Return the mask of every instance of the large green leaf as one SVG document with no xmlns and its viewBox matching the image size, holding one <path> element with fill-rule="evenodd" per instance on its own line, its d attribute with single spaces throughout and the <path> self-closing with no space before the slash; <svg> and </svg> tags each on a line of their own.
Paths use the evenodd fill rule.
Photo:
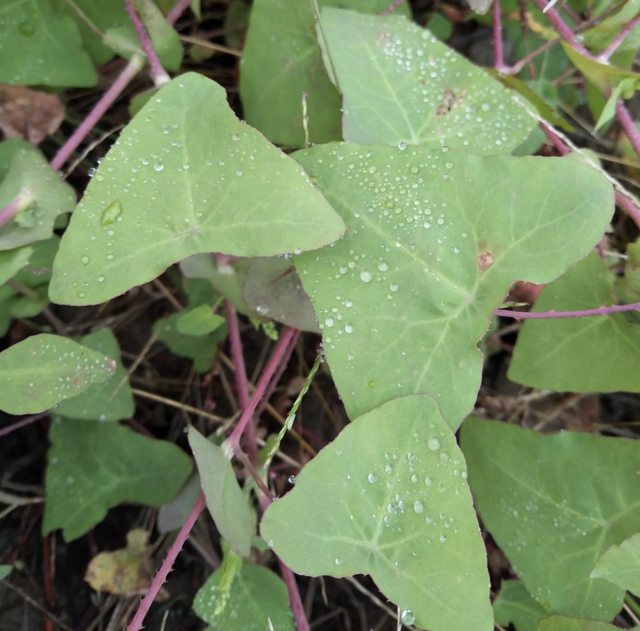
<svg viewBox="0 0 640 631">
<path fill-rule="evenodd" d="M 493 604 L 494 616 L 497 623 L 506 628 L 511 622 L 518 631 L 536 631 L 538 622 L 548 615 L 546 611 L 528 592 L 522 581 L 514 580 L 507 580 L 502 582 L 500 593 Z"/>
<path fill-rule="evenodd" d="M 619 546 L 615 545 L 608 549 L 598 560 L 590 576 L 594 578 L 602 578 L 614 583 L 623 589 L 630 591 L 636 595 L 640 595 L 640 532 L 622 542 Z"/>
<path fill-rule="evenodd" d="M 640 326 L 630 323 L 622 313 L 605 316 L 527 320 L 519 333 L 508 374 L 512 381 L 541 389 L 580 392 L 640 391 Z M 613 278 L 596 252 L 592 253 L 558 279 L 543 289 L 536 301 L 533 311 L 566 311 L 590 309 L 612 304 Z"/>
<path fill-rule="evenodd" d="M 338 577 L 361 573 L 370 574 L 383 593 L 405 611 L 403 619 L 434 631 L 490 631 L 493 627 L 493 616 L 489 600 L 485 548 L 479 533 L 466 478 L 465 463 L 454 436 L 431 397 L 418 395 L 395 399 L 353 421 L 302 470 L 292 491 L 269 507 L 262 520 L 261 533 L 286 564 L 298 573 L 317 576 L 324 574 Z M 464 607 L 460 606 L 460 594 L 464 594 Z"/>
<path fill-rule="evenodd" d="M 233 576 L 229 585 L 224 584 L 220 569 L 213 573 L 196 595 L 193 606 L 197 614 L 210 625 L 210 631 L 261 631 L 271 629 L 275 631 L 296 631 L 289 604 L 287 589 L 282 580 L 267 568 L 240 561 L 241 567 Z"/>
<path fill-rule="evenodd" d="M 29 261 L 34 251 L 33 247 L 26 246 L 0 252 L 0 286 L 20 271 Z"/>
<path fill-rule="evenodd" d="M 98 78 L 89 57 L 81 48 L 81 38 L 76 26 L 69 17 L 60 17 L 55 13 L 48 0 L 13 0 L 0 5 L 0 83 L 23 85 L 42 85 L 68 87 L 72 86 L 79 87 L 96 86 Z"/>
<path fill-rule="evenodd" d="M 540 622 L 537 627 L 538 631 L 614 631 L 619 628 L 613 625 L 595 620 L 581 619 L 572 618 L 556 615 L 545 619 Z"/>
<path fill-rule="evenodd" d="M 255 519 L 248 502 L 239 485 L 232 464 L 221 448 L 209 441 L 191 425 L 188 436 L 190 445 L 195 457 L 208 508 L 222 537 L 227 541 L 234 552 L 243 557 L 249 556 L 252 539 L 255 533 Z"/>
<path fill-rule="evenodd" d="M 316 38 L 313 4 L 308 0 L 254 0 L 241 67 L 241 94 L 246 121 L 261 131 L 274 143 L 294 147 L 302 147 L 305 140 L 303 125 L 303 93 L 307 94 L 309 140 L 315 144 L 341 139 L 340 95 L 330 81 L 323 64 L 320 47 Z M 318 0 L 319 6 L 347 6 L 356 10 L 374 13 L 387 9 L 391 3 L 387 0 Z M 398 7 L 397 12 L 408 13 L 408 3 Z"/>
<path fill-rule="evenodd" d="M 543 284 L 554 279 L 599 241 L 613 211 L 612 187 L 594 171 L 572 160 L 542 158 L 480 157 L 461 152 L 417 147 L 397 148 L 348 144 L 320 146 L 295 155 L 347 224 L 347 234 L 332 247 L 293 258 L 304 286 L 313 303 L 324 334 L 325 348 L 333 376 L 351 418 L 402 394 L 427 393 L 434 395 L 444 417 L 454 429 L 473 406 L 481 378 L 482 358 L 475 345 L 488 328 L 492 311 L 499 306 L 513 281 L 521 279 Z"/>
<path fill-rule="evenodd" d="M 20 140 L 15 139 L 0 143 L 0 161 L 4 166 L 9 165 L 7 170 L 2 169 L 4 176 L 0 184 L 0 210 L 18 199 L 21 211 L 0 228 L 0 250 L 11 249 L 46 239 L 52 236 L 55 220 L 58 215 L 73 211 L 75 200 L 73 189 L 61 181 L 58 175 L 49 167 L 45 158 L 38 150 L 32 147 L 26 148 Z"/>
<path fill-rule="evenodd" d="M 57 410 L 61 415 L 67 418 L 106 421 L 114 421 L 130 418 L 134 412 L 134 404 L 129 381 L 121 382 L 126 376 L 126 370 L 121 362 L 119 345 L 115 337 L 109 328 L 103 328 L 96 332 L 82 337 L 79 341 L 82 345 L 112 358 L 116 363 L 116 368 L 113 378 L 107 383 L 96 384 L 77 396 L 61 402 Z M 116 394 L 115 389 L 119 388 Z"/>
<path fill-rule="evenodd" d="M 548 612 L 610 621 L 621 608 L 625 591 L 607 581 L 589 577 L 598 557 L 613 544 L 618 544 L 636 532 L 640 517 L 640 496 L 636 473 L 640 459 L 640 442 L 621 438 L 608 438 L 572 432 L 546 436 L 505 423 L 468 418 L 462 426 L 461 441 L 469 468 L 469 480 L 481 518 L 499 546 L 504 550 L 527 589 Z"/>
<path fill-rule="evenodd" d="M 175 496 L 191 472 L 191 462 L 184 452 L 172 443 L 148 438 L 115 423 L 95 423 L 56 417 L 51 425 L 50 436 L 51 446 L 49 450 L 45 487 L 46 499 L 43 527 L 43 534 L 62 527 L 65 540 L 70 541 L 81 536 L 103 519 L 108 509 L 122 502 L 138 502 L 149 506 L 160 507 Z"/>
<path fill-rule="evenodd" d="M 69 339 L 49 334 L 41 334 L 30 337 L 0 353 L 0 409 L 12 414 L 40 413 L 65 399 L 75 396 L 88 389 L 91 385 L 103 382 L 111 378 L 116 368 L 114 360 L 81 345 Z"/>
<path fill-rule="evenodd" d="M 98 168 L 66 231 L 55 263 L 50 295 L 54 302 L 77 305 L 99 303 L 160 275 L 170 265 L 196 253 L 217 251 L 238 256 L 268 256 L 296 250 L 315 249 L 339 237 L 345 226 L 295 162 L 269 144 L 259 133 L 239 121 L 228 106 L 224 89 L 206 77 L 190 73 L 176 78 L 157 93 L 133 119 Z"/>
<path fill-rule="evenodd" d="M 513 102 L 511 92 L 476 66 L 437 39 L 427 30 L 421 28 L 400 16 L 371 16 L 327 7 L 322 13 L 323 31 L 326 35 L 330 57 L 326 67 L 335 70 L 339 87 L 343 95 L 343 134 L 345 140 L 365 144 L 381 143 L 395 145 L 402 143 L 465 149 L 481 155 L 509 153 L 525 140 L 537 123 L 524 109 Z"/>
</svg>

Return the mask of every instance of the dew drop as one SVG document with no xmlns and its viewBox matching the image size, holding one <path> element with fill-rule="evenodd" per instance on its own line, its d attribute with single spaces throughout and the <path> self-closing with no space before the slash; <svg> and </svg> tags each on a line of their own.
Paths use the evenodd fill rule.
<svg viewBox="0 0 640 631">
<path fill-rule="evenodd" d="M 382 261 L 378 264 L 378 269 L 383 272 L 388 270 L 388 265 L 386 262 Z"/>
<path fill-rule="evenodd" d="M 159 172 L 163 170 L 164 169 L 164 165 L 161 163 L 156 163 L 154 166 L 155 171 Z"/>
<path fill-rule="evenodd" d="M 436 451 L 440 449 L 440 441 L 436 438 L 430 438 L 427 444 L 429 449 L 433 451 Z"/>
<path fill-rule="evenodd" d="M 353 332 L 353 326 L 350 324 L 348 324 L 344 326 L 345 333 L 349 334 Z"/>
<path fill-rule="evenodd" d="M 367 270 L 363 270 L 360 274 L 360 277 L 363 282 L 367 283 L 371 281 L 372 280 L 372 276 L 371 272 Z"/>
<path fill-rule="evenodd" d="M 394 283 L 393 282 L 390 286 L 390 290 L 393 292 L 397 292 L 399 288 L 399 285 Z"/>
<path fill-rule="evenodd" d="M 398 149 L 402 151 L 406 150 L 407 146 L 407 143 L 405 142 L 399 142 L 398 147 Z"/>
<path fill-rule="evenodd" d="M 368 475 L 368 481 L 371 483 L 375 483 L 377 479 L 377 476 L 374 474 L 372 473 Z"/>
<path fill-rule="evenodd" d="M 407 610 L 402 611 L 400 618 L 401 622 L 406 625 L 410 625 L 414 624 L 415 620 L 415 616 L 411 610 L 407 609 Z"/>
<path fill-rule="evenodd" d="M 439 539 L 441 543 L 445 543 L 447 540 L 445 536 L 444 535 L 440 535 Z"/>
<path fill-rule="evenodd" d="M 337 565 L 337 566 L 341 565 L 342 561 L 341 559 L 337 558 L 335 560 L 335 565 Z"/>
<path fill-rule="evenodd" d="M 420 512 L 421 514 L 424 510 L 424 504 L 420 501 L 419 500 L 414 503 L 414 511 L 419 514 Z"/>
<path fill-rule="evenodd" d="M 83 265 L 87 265 L 90 261 L 89 257 L 87 256 L 83 256 L 81 260 L 83 264 Z"/>
<path fill-rule="evenodd" d="M 334 319 L 330 317 L 328 318 L 326 318 L 325 323 L 327 327 L 333 327 L 334 325 Z"/>
</svg>

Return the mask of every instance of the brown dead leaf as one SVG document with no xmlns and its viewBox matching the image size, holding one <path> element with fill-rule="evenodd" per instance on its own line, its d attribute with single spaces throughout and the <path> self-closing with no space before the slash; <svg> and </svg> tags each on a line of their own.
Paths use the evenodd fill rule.
<svg viewBox="0 0 640 631">
<path fill-rule="evenodd" d="M 46 136 L 55 132 L 59 127 L 64 118 L 64 108 L 57 95 L 33 90 L 25 86 L 0 85 L 0 128 L 5 135 L 7 139 L 18 137 L 26 140 L 36 146 L 44 140 Z"/>
<path fill-rule="evenodd" d="M 153 575 L 153 569 L 151 561 L 151 546 L 147 545 L 149 533 L 141 529 L 134 529 L 127 534 L 127 547 L 116 551 L 100 553 L 91 560 L 86 572 L 85 579 L 94 590 L 128 596 L 146 593 L 151 583 Z M 165 591 L 164 597 L 168 596 Z"/>
</svg>

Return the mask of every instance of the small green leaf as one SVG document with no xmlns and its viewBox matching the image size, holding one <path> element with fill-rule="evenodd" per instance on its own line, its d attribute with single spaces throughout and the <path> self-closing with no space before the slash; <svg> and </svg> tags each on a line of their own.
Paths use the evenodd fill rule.
<svg viewBox="0 0 640 631">
<path fill-rule="evenodd" d="M 22 199 L 24 208 L 18 215 L 0 227 L 0 250 L 11 249 L 50 238 L 53 233 L 54 221 L 59 214 L 72 212 L 75 204 L 75 195 L 71 187 L 61 181 L 59 177 L 48 165 L 43 155 L 33 147 L 26 149 L 22 143 L 12 140 L 0 143 L 0 161 L 10 165 L 0 185 L 0 210 L 16 200 Z"/>
<path fill-rule="evenodd" d="M 347 144 L 319 146 L 294 154 L 348 226 L 346 234 L 334 246 L 293 258 L 303 284 L 313 303 L 323 333 L 325 351 L 338 390 L 351 418 L 402 394 L 427 393 L 434 396 L 451 427 L 456 429 L 474 405 L 481 378 L 482 357 L 475 345 L 488 328 L 492 311 L 501 304 L 512 281 L 550 282 L 598 243 L 610 220 L 613 204 L 611 185 L 589 167 L 564 159 L 498 156 L 478 157 L 465 152 L 413 147 L 399 148 Z"/>
<path fill-rule="evenodd" d="M 214 331 L 220 326 L 226 322 L 225 318 L 219 315 L 213 313 L 211 305 L 203 304 L 191 310 L 180 314 L 176 321 L 176 325 L 178 332 L 184 335 L 199 336 L 205 335 Z"/>
<path fill-rule="evenodd" d="M 255 532 L 255 519 L 245 496 L 240 488 L 230 461 L 221 448 L 212 444 L 192 426 L 189 429 L 188 439 L 196 460 L 208 508 L 222 537 L 228 542 L 232 550 L 242 557 L 247 557 L 251 549 L 251 542 Z"/>
<path fill-rule="evenodd" d="M 365 144 L 405 144 L 464 149 L 482 155 L 509 153 L 530 135 L 537 122 L 511 100 L 512 93 L 469 61 L 438 40 L 428 31 L 400 16 L 373 16 L 327 7 L 322 13 L 322 28 L 327 40 L 330 61 L 324 63 L 337 73 L 337 84 L 343 95 L 343 135 L 345 140 Z"/>
<path fill-rule="evenodd" d="M 485 421 L 470 417 L 462 425 L 461 442 L 469 467 L 469 479 L 478 511 L 487 528 L 509 559 L 529 592 L 548 612 L 610 621 L 622 607 L 624 590 L 607 581 L 589 577 L 599 556 L 613 544 L 618 544 L 636 532 L 640 517 L 636 473 L 640 459 L 640 442 L 621 438 L 610 438 L 575 432 L 547 436 L 503 422 Z"/>
<path fill-rule="evenodd" d="M 603 578 L 636 595 L 640 595 L 640 532 L 636 534 L 622 542 L 619 546 L 613 545 L 598 559 L 593 570 L 590 575 L 591 578 Z"/>
<path fill-rule="evenodd" d="M 132 120 L 100 165 L 75 213 L 65 234 L 54 267 L 50 296 L 55 303 L 78 305 L 100 303 L 158 276 L 169 266 L 193 254 L 216 251 L 239 256 L 269 256 L 293 251 L 318 248 L 338 238 L 345 228 L 343 223 L 296 163 L 267 142 L 259 133 L 240 122 L 229 108 L 224 88 L 203 76 L 191 73 L 180 76 L 162 88 Z"/>
<path fill-rule="evenodd" d="M 275 144 L 291 147 L 303 147 L 305 140 L 303 121 L 302 94 L 307 94 L 309 138 L 311 143 L 322 143 L 341 139 L 340 96 L 327 75 L 314 28 L 316 22 L 312 3 L 307 0 L 255 0 L 252 6 L 250 20 L 241 65 L 240 90 L 246 121 L 261 131 Z M 320 6 L 345 6 L 358 11 L 375 13 L 388 9 L 390 0 L 318 0 Z M 403 2 L 395 12 L 408 15 L 408 4 Z M 274 24 L 278 24 L 278 35 L 274 35 Z"/>
<path fill-rule="evenodd" d="M 200 478 L 196 470 L 188 480 L 177 495 L 171 500 L 160 508 L 158 512 L 157 528 L 160 533 L 164 534 L 180 528 L 184 525 L 196 502 L 202 492 Z"/>
<path fill-rule="evenodd" d="M 140 16 L 148 32 L 157 55 L 164 68 L 169 71 L 176 72 L 180 69 L 183 55 L 183 49 L 177 33 L 167 22 L 164 15 L 155 3 L 151 0 L 135 0 Z"/>
<path fill-rule="evenodd" d="M 50 408 L 61 401 L 74 396 L 88 389 L 93 384 L 104 382 L 112 377 L 117 366 L 114 361 L 69 339 L 49 334 L 41 334 L 30 337 L 0 353 L 0 390 L 3 394 L 0 400 L 0 409 L 12 414 L 38 413 Z"/>
<path fill-rule="evenodd" d="M 636 90 L 640 89 L 640 77 L 636 78 L 627 78 L 622 80 L 613 90 L 605 105 L 599 118 L 595 126 L 595 130 L 599 131 L 615 118 L 615 109 L 617 101 L 621 98 L 628 99 L 632 97 Z"/>
<path fill-rule="evenodd" d="M 625 273 L 624 275 L 630 290 L 636 293 L 640 293 L 640 240 L 635 241 L 637 242 L 631 243 L 627 246 L 627 254 L 628 258 L 625 267 Z"/>
<path fill-rule="evenodd" d="M 623 313 L 604 316 L 527 320 L 519 333 L 508 373 L 511 380 L 528 386 L 559 391 L 585 392 L 640 391 L 640 327 L 629 323 Z M 561 311 L 585 310 L 612 304 L 613 278 L 596 252 L 592 253 L 558 279 L 543 289 L 536 301 L 533 311 L 540 312 L 552 310 Z"/>
<path fill-rule="evenodd" d="M 6 578 L 10 574 L 13 569 L 13 565 L 0 565 L 0 580 L 2 580 Z"/>
<path fill-rule="evenodd" d="M 27 265 L 34 251 L 33 247 L 25 246 L 16 249 L 0 251 L 0 286 L 11 278 Z"/>
<path fill-rule="evenodd" d="M 39 85 L 69 87 L 89 87 L 97 85 L 98 78 L 89 57 L 81 47 L 81 38 L 76 26 L 70 18 L 57 16 L 48 0 L 18 0 L 11 2 L 4 2 L 0 10 L 0 40 L 2 44 L 0 51 L 0 83 L 19 85 Z"/>
<path fill-rule="evenodd" d="M 636 17 L 640 10 L 640 0 L 629 0 L 622 4 L 620 10 L 602 20 L 597 21 L 596 26 L 582 33 L 583 38 L 583 43 L 592 50 L 600 51 L 605 49 L 616 37 L 626 25 Z M 640 26 L 636 25 L 626 36 L 617 48 L 617 52 L 628 51 L 635 51 L 640 45 Z M 598 8 L 602 9 L 604 5 L 596 4 Z"/>
<path fill-rule="evenodd" d="M 528 592 L 522 581 L 514 580 L 506 580 L 502 582 L 500 593 L 493 604 L 494 616 L 497 623 L 505 627 L 512 623 L 518 631 L 536 631 L 538 622 L 548 616 L 547 612 Z"/>
<path fill-rule="evenodd" d="M 489 600 L 485 549 L 478 528 L 466 477 L 465 462 L 454 435 L 438 411 L 438 406 L 431 397 L 418 395 L 395 399 L 353 421 L 301 471 L 292 491 L 269 507 L 262 520 L 261 534 L 282 560 L 295 572 L 312 576 L 327 575 L 338 577 L 361 573 L 369 574 L 387 597 L 414 617 L 416 626 L 434 631 L 492 631 L 493 617 Z M 460 594 L 464 594 L 465 607 L 458 606 Z"/>
<path fill-rule="evenodd" d="M 169 442 L 147 438 L 115 423 L 93 423 L 56 417 L 51 425 L 50 436 L 51 446 L 49 450 L 45 487 L 46 495 L 43 535 L 62 527 L 65 540 L 70 541 L 80 537 L 103 519 L 109 509 L 122 502 L 135 502 L 159 508 L 176 495 L 192 470 L 191 461 L 181 449 Z"/>
<path fill-rule="evenodd" d="M 558 615 L 546 618 L 538 623 L 537 631 L 615 631 L 620 628 L 607 623 L 594 620 L 581 619 L 571 618 Z"/>
<path fill-rule="evenodd" d="M 278 631 L 296 631 L 289 605 L 288 591 L 282 580 L 271 571 L 264 567 L 240 561 L 241 567 L 237 567 L 226 590 L 221 590 L 221 579 L 222 569 L 218 569 L 207 581 L 197 594 L 194 601 L 193 607 L 198 616 L 207 622 L 211 631 L 247 631 L 253 629 L 260 629 Z"/>
<path fill-rule="evenodd" d="M 113 377 L 109 382 L 96 384 L 77 396 L 61 402 L 57 410 L 59 414 L 68 418 L 105 421 L 115 421 L 129 418 L 133 415 L 135 407 L 129 381 L 121 382 L 126 376 L 126 370 L 121 362 L 119 345 L 115 337 L 109 328 L 103 328 L 98 331 L 83 337 L 78 341 L 84 346 L 112 358 L 116 363 L 116 369 Z M 117 386 L 119 390 L 115 393 Z"/>
</svg>

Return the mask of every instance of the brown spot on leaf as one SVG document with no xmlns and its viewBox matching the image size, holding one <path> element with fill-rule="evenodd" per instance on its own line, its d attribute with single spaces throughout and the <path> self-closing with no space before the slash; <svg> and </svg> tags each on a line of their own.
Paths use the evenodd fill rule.
<svg viewBox="0 0 640 631">
<path fill-rule="evenodd" d="M 483 270 L 487 269 L 493 265 L 494 259 L 490 252 L 484 250 L 477 258 L 478 266 Z"/>
</svg>

